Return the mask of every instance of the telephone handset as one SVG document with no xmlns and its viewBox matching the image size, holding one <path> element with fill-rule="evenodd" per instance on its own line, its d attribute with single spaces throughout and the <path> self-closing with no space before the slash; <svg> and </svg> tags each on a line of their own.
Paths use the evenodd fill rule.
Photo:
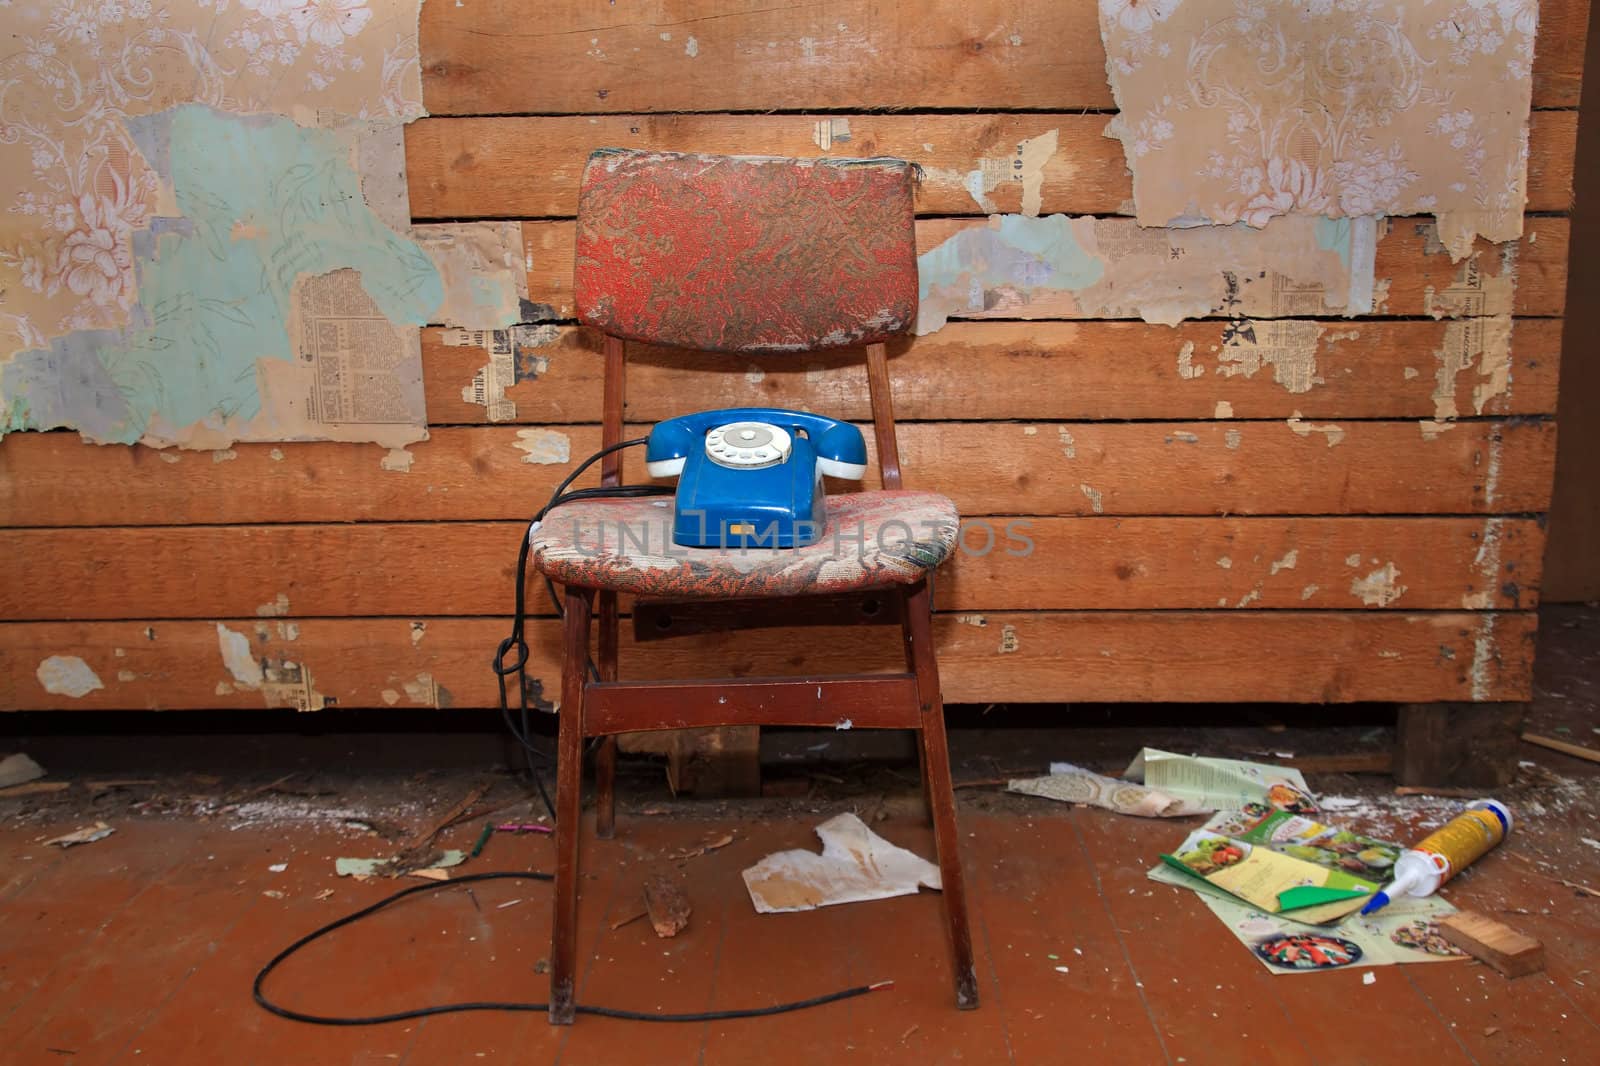
<svg viewBox="0 0 1600 1066">
<path fill-rule="evenodd" d="M 867 459 L 864 438 L 855 426 L 810 413 L 768 408 L 737 408 L 703 412 L 661 422 L 650 433 L 645 458 L 651 477 L 678 477 L 672 542 L 689 547 L 799 547 L 815 542 L 821 535 L 825 517 L 822 476 L 859 480 L 865 473 Z"/>
</svg>

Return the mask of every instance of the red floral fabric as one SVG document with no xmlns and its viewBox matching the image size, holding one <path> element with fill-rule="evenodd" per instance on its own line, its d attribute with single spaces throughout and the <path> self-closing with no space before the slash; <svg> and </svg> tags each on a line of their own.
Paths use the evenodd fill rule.
<svg viewBox="0 0 1600 1066">
<path fill-rule="evenodd" d="M 918 295 L 913 203 L 913 165 L 899 160 L 807 160 L 679 154 L 603 149 L 592 154 L 583 175 L 577 221 L 575 299 L 579 319 L 613 336 L 704 351 L 779 352 L 864 345 L 905 332 L 915 320 Z"/>
<path fill-rule="evenodd" d="M 730 598 L 838 592 L 912 582 L 945 561 L 956 544 L 959 522 L 955 505 L 945 496 L 926 492 L 882 491 L 827 496 L 827 525 L 821 538 L 810 546 L 788 549 L 691 548 L 672 545 L 673 501 L 669 498 L 579 500 L 556 507 L 530 537 L 531 558 L 536 569 L 561 583 L 655 597 L 684 598 Z"/>
</svg>

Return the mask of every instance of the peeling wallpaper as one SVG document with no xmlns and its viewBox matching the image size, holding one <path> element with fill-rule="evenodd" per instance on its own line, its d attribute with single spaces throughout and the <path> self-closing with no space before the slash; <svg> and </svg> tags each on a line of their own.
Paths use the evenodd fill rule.
<svg viewBox="0 0 1600 1066">
<path fill-rule="evenodd" d="M 50 3 L 13 0 L 0 14 L 0 28 L 18 47 L 0 63 L 0 171 L 18 184 L 0 216 L 0 276 L 8 296 L 0 311 L 6 354 L 73 330 L 116 329 L 131 324 L 138 295 L 132 238 L 173 206 L 161 196 L 161 182 L 131 130 L 129 120 L 194 102 L 224 112 L 285 114 L 313 127 L 321 115 L 403 123 L 422 114 L 416 25 L 421 0 L 337 0 L 295 7 L 281 0 L 56 0 Z"/>
<path fill-rule="evenodd" d="M 1456 261 L 1468 254 L 1476 234 L 1497 242 L 1519 238 L 1526 195 L 1527 133 L 1538 0 L 1100 0 L 1100 20 L 1112 89 L 1120 111 L 1106 131 L 1123 141 L 1140 224 L 1151 226 L 1239 222 L 1261 227 L 1280 214 L 1351 216 L 1437 214 L 1441 241 Z"/>
<path fill-rule="evenodd" d="M 412 233 L 405 179 L 402 125 L 423 114 L 417 40 L 420 0 L 66 0 L 51 4 L 21 1 L 0 6 L 0 27 L 16 47 L 0 64 L 0 169 L 16 182 L 0 222 L 0 432 L 70 426 L 92 441 L 221 448 L 236 440 L 372 440 L 395 447 L 426 437 L 418 326 L 443 312 L 487 329 L 516 322 L 525 282 L 519 247 L 497 232 Z"/>
<path fill-rule="evenodd" d="M 938 330 L 950 317 L 1136 317 L 1167 325 L 1217 312 L 1262 317 L 1369 313 L 1373 307 L 1376 225 L 1373 219 L 1284 218 L 1262 231 L 1242 225 L 1177 229 L 1145 228 L 1126 218 L 994 215 L 984 225 L 970 226 L 918 258 L 921 288 L 917 334 Z"/>
<path fill-rule="evenodd" d="M 438 321 L 485 352 L 485 366 L 463 392 L 499 422 L 516 416 L 504 390 L 524 373 L 513 351 L 528 289 L 520 225 L 410 226 L 402 127 L 423 112 L 416 36 L 421 0 L 0 0 L 0 26 L 15 46 L 0 62 L 0 168 L 16 181 L 0 215 L 0 432 L 70 426 L 92 441 L 225 449 L 236 440 L 324 439 L 380 442 L 395 450 L 426 436 L 418 324 Z M 1098 0 L 1110 82 L 1122 110 L 1106 132 L 1122 139 L 1134 182 L 1133 218 L 1038 217 L 1044 169 L 1060 148 L 1053 129 L 959 177 L 976 204 L 989 211 L 1001 182 L 1021 183 L 1023 212 L 969 226 L 921 256 L 921 334 L 954 317 L 1134 316 L 1165 324 L 1213 313 L 1264 319 L 1371 313 L 1386 283 L 1372 275 L 1381 215 L 1436 212 L 1440 246 L 1461 259 L 1476 234 L 1507 241 L 1522 232 L 1535 0 Z M 1500 279 L 1431 292 L 1427 309 L 1437 315 L 1509 314 L 1509 277 Z M 1509 322 L 1467 333 L 1441 374 L 1497 358 Z M 1262 333 L 1279 374 L 1296 375 L 1298 338 Z M 852 138 L 848 118 L 826 119 L 814 136 L 824 149 Z"/>
<path fill-rule="evenodd" d="M 231 439 L 286 439 L 317 434 L 313 424 L 353 422 L 382 426 L 423 423 L 419 348 L 409 369 L 354 363 L 355 355 L 406 350 L 392 323 L 421 325 L 443 297 L 439 274 L 420 247 L 384 224 L 362 199 L 346 133 L 301 128 L 285 117 L 229 115 L 198 104 L 139 120 L 161 182 L 170 185 L 177 214 L 131 236 L 138 280 L 134 304 L 148 323 L 58 337 L 50 348 L 21 352 L 0 377 L 0 397 L 24 428 L 76 427 L 97 441 L 171 443 L 207 430 L 221 446 Z M 373 375 L 398 368 L 405 386 L 400 392 L 350 387 L 352 375 Z M 323 320 L 335 320 L 345 336 L 324 336 Z M 46 391 L 53 369 L 64 387 Z"/>
</svg>

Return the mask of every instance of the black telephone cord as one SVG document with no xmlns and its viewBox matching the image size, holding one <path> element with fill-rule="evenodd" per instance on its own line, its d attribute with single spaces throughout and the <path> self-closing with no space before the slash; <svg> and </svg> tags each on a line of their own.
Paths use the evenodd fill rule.
<svg viewBox="0 0 1600 1066">
<path fill-rule="evenodd" d="M 477 882 L 505 879 L 552 881 L 552 875 L 541 872 L 488 872 L 457 877 L 445 882 L 435 882 L 409 887 L 304 935 L 277 954 L 256 975 L 251 989 L 255 1002 L 269 1013 L 294 1021 L 316 1025 L 346 1027 L 379 1025 L 437 1015 L 472 1011 L 537 1012 L 548 1010 L 548 1003 L 509 1001 L 472 1001 L 423 1007 L 381 1014 L 345 1016 L 316 1014 L 282 1006 L 269 1000 L 263 990 L 266 980 L 278 967 L 311 943 L 410 896 Z M 656 1013 L 582 1004 L 575 1005 L 576 1013 L 647 1022 L 705 1022 L 769 1016 L 819 1006 L 892 987 L 892 980 L 854 987 L 798 1001 L 762 1007 L 686 1013 Z"/>
<path fill-rule="evenodd" d="M 533 780 L 551 820 L 555 820 L 554 807 L 537 766 L 550 766 L 550 756 L 532 743 L 525 669 L 529 651 L 524 634 L 526 617 L 526 581 L 531 537 L 549 512 L 561 504 L 574 500 L 601 498 L 628 498 L 669 495 L 675 491 L 672 486 L 658 485 L 599 486 L 568 490 L 572 483 L 597 461 L 620 450 L 646 444 L 649 438 L 643 437 L 619 442 L 601 449 L 584 460 L 556 487 L 549 500 L 534 516 L 521 536 L 515 573 L 514 606 L 511 632 L 498 646 L 492 667 L 497 677 L 499 706 L 503 723 L 525 752 Z M 507 685 L 511 676 L 516 678 L 519 723 L 513 720 Z M 550 578 L 543 581 L 557 617 L 565 614 Z M 598 669 L 592 658 L 585 655 L 590 676 L 598 679 Z"/>
<path fill-rule="evenodd" d="M 493 665 L 498 680 L 500 709 L 505 726 L 529 756 L 529 770 L 553 824 L 557 815 L 537 765 L 549 765 L 549 755 L 531 744 L 525 676 L 528 648 L 524 637 L 526 572 L 532 534 L 549 511 L 569 500 L 611 497 L 637 497 L 673 494 L 673 487 L 656 485 L 606 486 L 569 490 L 570 484 L 595 462 L 613 452 L 646 443 L 648 438 L 636 438 L 604 448 L 581 463 L 557 488 L 548 502 L 532 519 L 520 542 L 516 572 L 515 608 L 511 633 L 499 646 Z M 257 974 L 252 985 L 253 998 L 260 1007 L 277 1016 L 304 1023 L 340 1027 L 378 1025 L 436 1015 L 474 1011 L 535 1012 L 548 1010 L 548 1003 L 508 1001 L 474 1001 L 417 1008 L 377 1015 L 353 1016 L 320 1015 L 284 1007 L 270 1001 L 262 990 L 268 977 L 287 960 L 312 943 L 408 897 L 470 883 L 503 879 L 553 881 L 551 874 L 533 871 L 472 873 L 451 880 L 408 887 L 304 935 L 274 956 Z M 683 1013 L 652 1013 L 578 1003 L 576 1013 L 647 1022 L 704 1022 L 770 1016 L 828 1004 L 892 987 L 893 981 L 884 981 L 796 1001 L 755 1008 Z M 512 719 L 506 686 L 508 676 L 517 676 L 521 729 Z M 563 610 L 549 578 L 544 582 L 558 616 Z M 598 671 L 591 657 L 587 667 L 598 678 Z M 517 658 L 507 663 L 507 655 L 514 650 Z"/>
</svg>

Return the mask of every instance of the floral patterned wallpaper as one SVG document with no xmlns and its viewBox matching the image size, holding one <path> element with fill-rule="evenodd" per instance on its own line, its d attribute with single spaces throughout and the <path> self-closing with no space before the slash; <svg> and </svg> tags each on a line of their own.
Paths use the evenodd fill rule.
<svg viewBox="0 0 1600 1066">
<path fill-rule="evenodd" d="M 274 113 L 294 117 L 302 126 L 335 125 L 344 118 L 401 124 L 422 114 L 417 41 L 417 0 L 0 0 L 0 24 L 7 52 L 0 60 L 0 170 L 8 179 L 0 201 L 0 361 L 74 330 L 118 330 L 136 320 L 138 288 L 134 238 L 159 217 L 177 214 L 155 170 L 130 132 L 129 120 L 194 102 L 232 113 Z"/>
<path fill-rule="evenodd" d="M 1244 222 L 1257 227 L 1284 213 L 1338 216 L 1438 214 L 1441 240 L 1456 259 L 1466 255 L 1476 234 L 1498 242 L 1521 236 L 1525 190 L 1532 59 L 1538 16 L 1537 0 L 1098 0 L 1109 77 L 1121 112 L 1106 131 L 1122 140 L 1133 178 L 1138 220 L 1143 225 Z"/>
</svg>

